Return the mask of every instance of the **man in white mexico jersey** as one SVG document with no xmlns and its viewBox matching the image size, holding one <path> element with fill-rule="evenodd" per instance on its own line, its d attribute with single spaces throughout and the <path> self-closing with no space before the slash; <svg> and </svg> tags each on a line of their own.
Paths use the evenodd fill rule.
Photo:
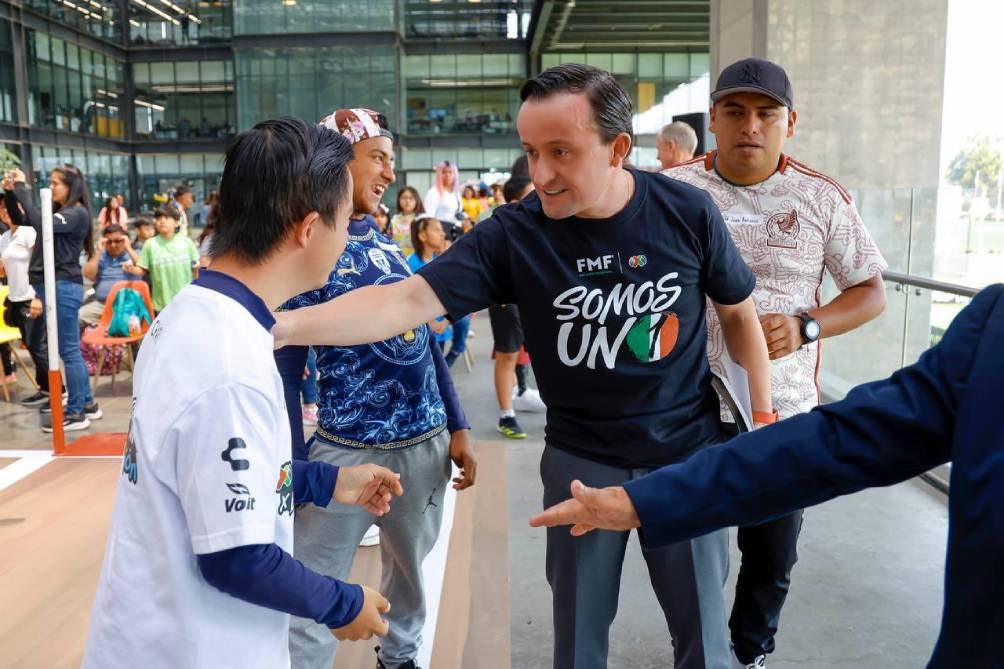
<svg viewBox="0 0 1004 669">
<path fill-rule="evenodd" d="M 321 285 L 345 245 L 352 187 L 347 165 L 353 154 L 349 142 L 332 130 L 290 118 L 264 122 L 238 137 L 226 157 L 221 189 L 221 211 L 213 241 L 213 268 L 183 290 L 152 324 L 139 355 L 134 379 L 132 419 L 83 664 L 86 669 L 217 669 L 223 667 L 289 668 L 288 629 L 290 615 L 309 617 L 328 626 L 337 638 L 356 639 L 386 634 L 387 624 L 380 616 L 390 605 L 378 592 L 312 572 L 292 557 L 294 507 L 305 502 L 357 504 L 380 516 L 388 510 L 391 497 L 402 493 L 397 474 L 376 465 L 337 468 L 325 463 L 293 461 L 281 381 L 273 359 L 272 310 L 294 295 Z"/>
<path fill-rule="evenodd" d="M 881 273 L 887 266 L 866 229 L 848 192 L 838 182 L 782 154 L 785 140 L 793 135 L 797 118 L 789 79 L 781 66 L 753 57 L 725 67 L 711 96 L 710 125 L 719 149 L 662 173 L 706 190 L 720 209 L 734 243 L 757 279 L 753 294 L 772 362 L 771 383 L 773 407 L 781 419 L 809 410 L 818 403 L 819 340 L 849 332 L 877 316 L 884 308 L 885 296 Z M 788 590 L 803 515 L 799 512 L 771 522 L 739 529 L 739 545 L 743 558 L 738 578 L 735 601 L 729 623 L 734 651 L 742 667 L 762 667 L 773 648 L 780 612 Z M 725 342 L 714 309 L 708 308 L 708 354 L 713 371 L 724 373 Z M 821 284 L 824 268 L 842 292 L 826 305 L 821 303 Z"/>
</svg>

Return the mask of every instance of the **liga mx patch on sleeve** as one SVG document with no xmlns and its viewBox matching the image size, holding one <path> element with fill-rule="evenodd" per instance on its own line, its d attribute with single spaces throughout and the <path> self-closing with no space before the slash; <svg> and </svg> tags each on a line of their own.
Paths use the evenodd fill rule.
<svg viewBox="0 0 1004 669">
<path fill-rule="evenodd" d="M 653 362 L 661 360 L 670 354 L 674 348 L 679 334 L 679 319 L 675 313 L 659 313 L 640 317 L 637 322 L 629 331 L 626 339 L 629 349 L 640 362 Z"/>
</svg>

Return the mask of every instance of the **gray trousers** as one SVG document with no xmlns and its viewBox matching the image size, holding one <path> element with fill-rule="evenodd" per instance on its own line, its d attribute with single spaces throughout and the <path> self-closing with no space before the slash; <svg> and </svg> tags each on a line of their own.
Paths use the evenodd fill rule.
<svg viewBox="0 0 1004 669">
<path fill-rule="evenodd" d="M 571 537 L 568 526 L 547 529 L 546 573 L 553 595 L 554 669 L 604 669 L 607 665 L 609 630 L 617 611 L 621 573 L 629 532 L 595 531 L 581 537 Z M 693 540 L 642 551 L 648 567 L 651 582 L 671 633 L 675 669 L 728 669 L 731 665 L 723 590 L 728 571 L 728 530 L 720 530 Z M 547 445 L 544 450 L 540 466 L 546 508 L 570 497 L 570 484 L 575 478 L 593 487 L 615 486 L 649 473 L 650 469 L 625 469 L 598 463 Z"/>
<path fill-rule="evenodd" d="M 347 580 L 360 541 L 371 524 L 379 525 L 382 572 L 380 591 L 392 604 L 391 611 L 386 615 L 390 629 L 388 636 L 380 641 L 380 661 L 392 669 L 416 657 L 426 616 L 422 563 L 438 538 L 442 518 L 443 496 L 450 479 L 449 432 L 444 430 L 433 438 L 406 449 L 388 450 L 344 448 L 314 438 L 309 446 L 309 460 L 321 460 L 339 466 L 374 463 L 400 473 L 404 495 L 391 501 L 391 512 L 378 519 L 360 507 L 332 504 L 325 508 L 306 506 L 296 512 L 294 530 L 294 556 L 311 569 L 341 580 Z M 291 665 L 293 669 L 332 669 L 337 643 L 327 627 L 308 619 L 293 617 L 290 628 Z"/>
</svg>

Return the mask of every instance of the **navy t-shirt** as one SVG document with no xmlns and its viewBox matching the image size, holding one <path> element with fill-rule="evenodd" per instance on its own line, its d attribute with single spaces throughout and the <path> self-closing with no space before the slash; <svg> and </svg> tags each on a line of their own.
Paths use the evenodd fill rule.
<svg viewBox="0 0 1004 669">
<path fill-rule="evenodd" d="M 656 467 L 682 460 L 694 451 L 720 439 L 718 402 L 711 387 L 706 348 L 705 296 L 723 304 L 737 304 L 750 295 L 756 281 L 731 240 L 718 209 L 704 191 L 661 175 L 632 170 L 636 191 L 623 211 L 608 219 L 547 219 L 535 193 L 516 204 L 501 206 L 438 259 L 419 270 L 454 319 L 496 303 L 517 303 L 539 388 L 548 408 L 546 435 L 547 444 L 595 460 L 624 467 Z"/>
</svg>

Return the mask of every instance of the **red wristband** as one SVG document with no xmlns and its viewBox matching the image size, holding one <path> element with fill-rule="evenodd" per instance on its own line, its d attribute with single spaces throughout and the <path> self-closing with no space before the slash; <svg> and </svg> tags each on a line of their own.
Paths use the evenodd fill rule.
<svg viewBox="0 0 1004 669">
<path fill-rule="evenodd" d="M 776 410 L 772 412 L 752 411 L 752 419 L 754 423 L 767 424 L 773 424 L 779 420 L 778 412 Z"/>
</svg>

